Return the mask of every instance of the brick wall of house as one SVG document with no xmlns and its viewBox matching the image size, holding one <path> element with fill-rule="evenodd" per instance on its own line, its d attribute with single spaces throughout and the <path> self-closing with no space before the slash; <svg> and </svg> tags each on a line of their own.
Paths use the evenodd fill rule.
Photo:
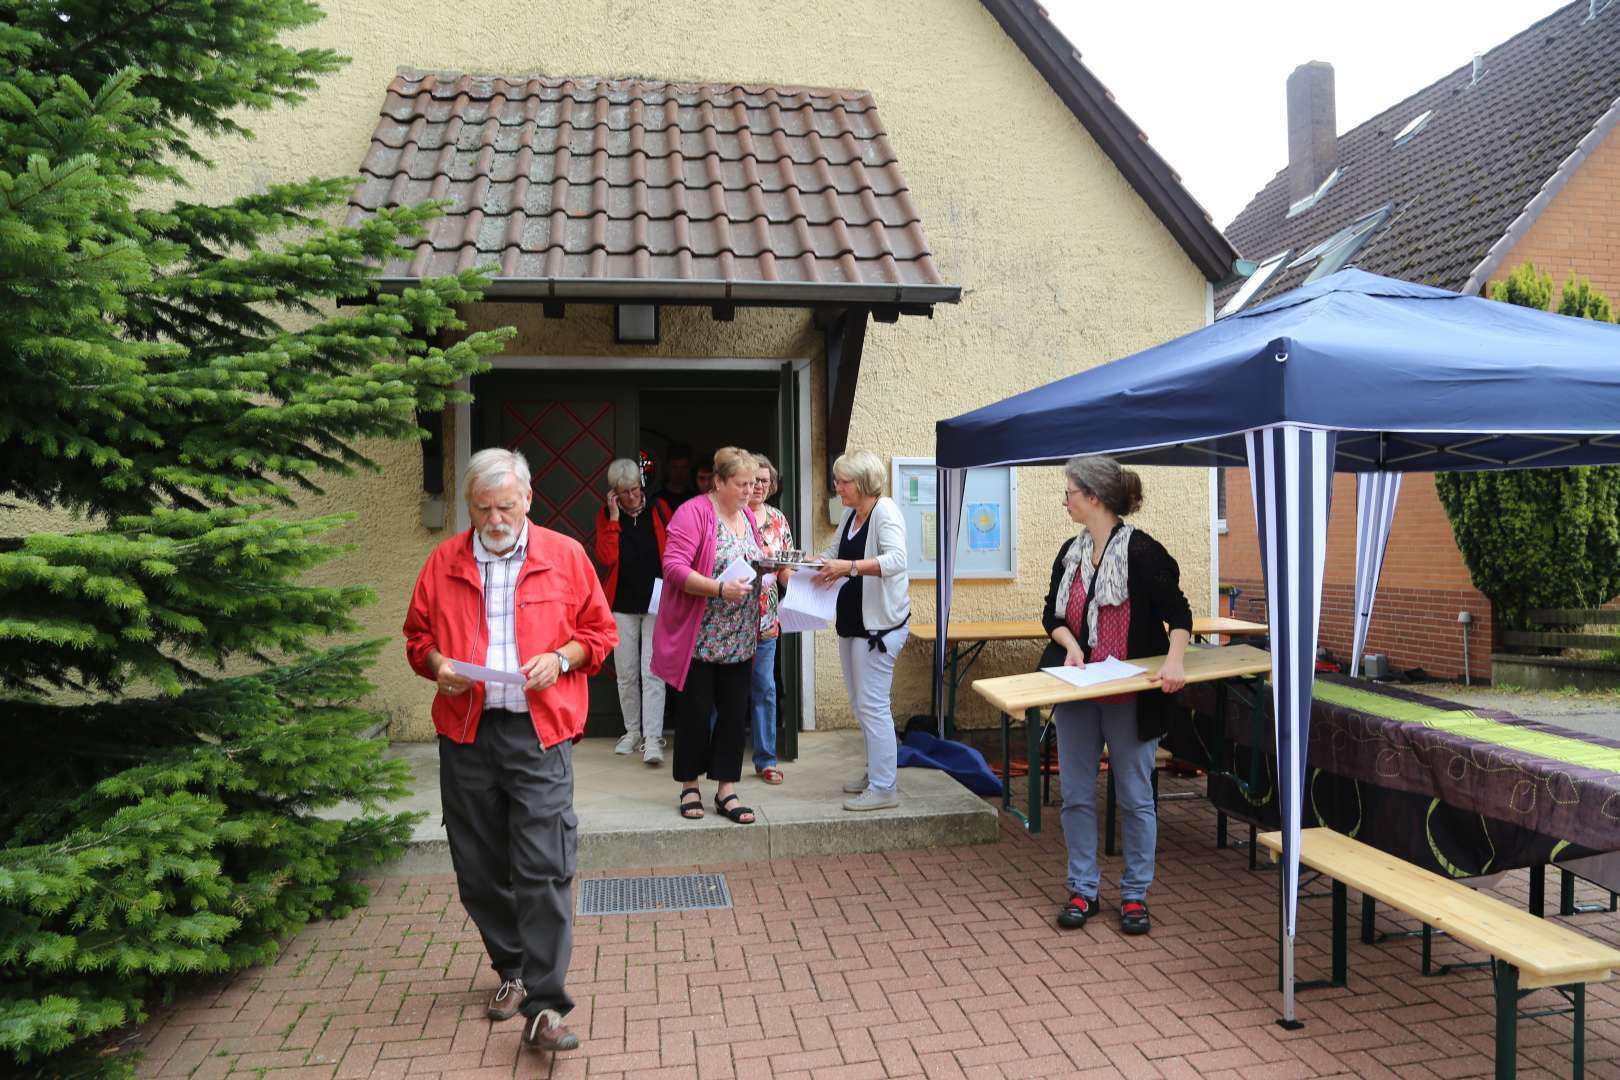
<svg viewBox="0 0 1620 1080">
<path fill-rule="evenodd" d="M 1387 547 L 1366 650 L 1388 654 L 1392 669 L 1422 668 L 1431 674 L 1460 677 L 1464 672 L 1462 631 L 1456 617 L 1461 610 L 1470 612 L 1468 671 L 1475 678 L 1488 679 L 1493 623 L 1489 601 L 1472 586 L 1430 474 L 1405 475 Z M 1352 646 L 1356 485 L 1354 476 L 1340 473 L 1335 480 L 1326 559 L 1320 642 L 1335 658 L 1348 663 Z M 1220 581 L 1241 587 L 1237 617 L 1266 621 L 1263 581 L 1247 469 L 1228 469 L 1226 475 L 1228 533 L 1220 541 Z"/>
<path fill-rule="evenodd" d="M 1530 261 L 1553 278 L 1555 301 L 1572 272 L 1584 276 L 1613 303 L 1620 304 L 1620 194 L 1620 135 L 1612 131 L 1585 161 L 1502 262 L 1492 282 L 1506 277 L 1523 262 Z"/>
</svg>

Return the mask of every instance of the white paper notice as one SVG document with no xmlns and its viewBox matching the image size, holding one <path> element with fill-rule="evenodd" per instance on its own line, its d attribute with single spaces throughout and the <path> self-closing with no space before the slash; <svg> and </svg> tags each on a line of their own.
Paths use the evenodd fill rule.
<svg viewBox="0 0 1620 1080">
<path fill-rule="evenodd" d="M 1129 677 L 1145 672 L 1145 668 L 1114 658 L 1108 658 L 1087 665 L 1083 668 L 1068 666 L 1046 667 L 1042 670 L 1078 688 L 1084 688 Z"/>
<path fill-rule="evenodd" d="M 648 614 L 658 614 L 662 588 L 662 578 L 655 578 L 653 584 L 648 610 Z"/>
<path fill-rule="evenodd" d="M 511 672 L 495 669 L 458 660 L 452 660 L 454 672 L 475 681 L 521 685 L 526 681 L 526 677 L 520 673 Z"/>
<path fill-rule="evenodd" d="M 747 561 L 742 559 L 737 559 L 728 564 L 717 579 L 723 585 L 734 581 L 753 582 L 755 575 L 755 571 Z"/>
<path fill-rule="evenodd" d="M 838 591 L 844 582 L 840 580 L 826 586 L 817 583 L 815 569 L 798 569 L 792 575 L 779 607 L 781 630 L 788 633 L 812 631 L 827 628 L 836 617 Z"/>
</svg>

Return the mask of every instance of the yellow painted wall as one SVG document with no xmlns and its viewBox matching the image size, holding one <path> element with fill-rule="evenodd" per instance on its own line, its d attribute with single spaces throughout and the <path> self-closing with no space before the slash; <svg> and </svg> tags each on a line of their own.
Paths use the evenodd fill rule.
<svg viewBox="0 0 1620 1080">
<path fill-rule="evenodd" d="M 218 169 L 195 178 L 193 197 L 220 199 L 309 174 L 353 174 L 369 144 L 385 88 L 399 67 L 508 74 L 589 75 L 864 88 L 873 91 L 944 278 L 964 288 L 963 303 L 869 330 L 852 424 L 851 447 L 870 446 L 883 456 L 932 454 L 933 422 L 1179 335 L 1203 323 L 1204 282 L 1182 250 L 976 0 L 826 0 L 780 3 L 667 0 L 514 4 L 500 0 L 402 6 L 382 0 L 328 0 L 329 18 L 292 43 L 333 48 L 354 59 L 299 108 L 250 116 L 257 140 L 212 146 Z M 328 497 L 308 502 L 309 511 L 355 510 L 361 554 L 322 572 L 326 578 L 365 579 L 380 598 L 364 615 L 373 632 L 394 638 L 376 671 L 378 707 L 390 712 L 396 737 L 427 738 L 429 686 L 408 672 L 398 634 L 410 585 L 426 552 L 443 536 L 420 525 L 420 457 L 414 445 L 373 447 L 385 473 L 331 483 Z M 812 357 L 813 462 L 824 461 L 825 369 L 819 336 L 802 312 L 739 309 L 735 323 L 714 323 L 702 308 L 665 310 L 660 355 L 679 357 Z M 1071 528 L 1061 507 L 1058 471 L 1027 470 L 1020 476 L 1020 573 L 1015 583 L 960 584 L 952 614 L 962 619 L 1034 617 L 1055 549 Z M 1177 555 L 1195 612 L 1206 610 L 1208 588 L 1207 473 L 1190 469 L 1149 471 L 1142 523 Z M 516 324 L 515 355 L 648 355 L 613 343 L 607 309 L 569 308 L 567 320 L 544 321 L 536 307 L 490 304 L 468 315 L 479 325 Z M 849 725 L 832 635 L 817 640 L 818 726 Z M 894 696 L 896 716 L 927 710 L 926 653 L 913 643 L 901 659 Z M 989 651 L 978 671 L 991 674 L 1023 669 L 1033 661 L 1034 646 Z M 932 584 L 914 585 L 915 620 L 933 620 Z M 826 478 L 816 466 L 814 506 L 825 506 Z M 832 532 L 822 511 L 814 533 L 818 545 Z M 989 723 L 988 711 L 967 706 L 964 720 Z"/>
</svg>

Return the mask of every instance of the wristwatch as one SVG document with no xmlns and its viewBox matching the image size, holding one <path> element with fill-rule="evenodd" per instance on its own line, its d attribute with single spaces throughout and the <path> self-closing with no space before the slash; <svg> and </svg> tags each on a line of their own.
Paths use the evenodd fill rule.
<svg viewBox="0 0 1620 1080">
<path fill-rule="evenodd" d="M 859 577 L 858 564 L 857 560 L 851 560 L 850 570 L 847 577 L 854 578 Z"/>
<path fill-rule="evenodd" d="M 560 649 L 554 651 L 554 655 L 556 655 L 559 661 L 559 674 L 566 674 L 571 670 L 571 666 L 566 656 L 563 651 Z"/>
</svg>

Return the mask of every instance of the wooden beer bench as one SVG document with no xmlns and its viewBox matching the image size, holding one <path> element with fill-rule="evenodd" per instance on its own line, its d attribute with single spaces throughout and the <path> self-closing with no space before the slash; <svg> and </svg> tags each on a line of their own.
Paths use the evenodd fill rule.
<svg viewBox="0 0 1620 1080">
<path fill-rule="evenodd" d="M 1346 886 L 1419 919 L 1427 931 L 1432 927 L 1492 957 L 1496 1021 L 1495 1076 L 1501 1080 L 1516 1074 L 1516 1030 L 1520 999 L 1533 989 L 1555 987 L 1571 1006 L 1532 1014 L 1537 1016 L 1560 1012 L 1573 1013 L 1573 1076 L 1584 1074 L 1585 984 L 1607 980 L 1620 965 L 1620 952 L 1568 929 L 1324 827 L 1301 830 L 1299 863 L 1332 879 L 1332 978 L 1311 985 L 1344 986 L 1347 973 Z M 1258 843 L 1281 859 L 1282 833 L 1272 831 L 1258 836 Z M 1424 956 L 1426 974 L 1428 957 L 1426 933 Z"/>
</svg>

